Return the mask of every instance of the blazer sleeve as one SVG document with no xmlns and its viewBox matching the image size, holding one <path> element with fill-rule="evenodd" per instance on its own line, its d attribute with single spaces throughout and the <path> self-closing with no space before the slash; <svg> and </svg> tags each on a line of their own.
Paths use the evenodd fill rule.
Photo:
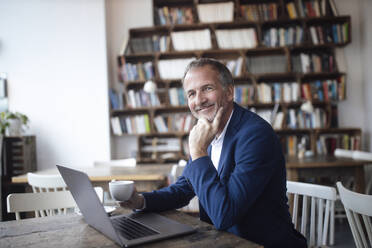
<svg viewBox="0 0 372 248">
<path fill-rule="evenodd" d="M 187 205 L 190 201 L 195 195 L 195 194 L 191 186 L 183 176 L 180 176 L 175 183 L 167 187 L 157 190 L 150 192 L 143 193 L 146 203 L 146 207 L 143 211 L 152 211 L 156 212 L 163 211 L 180 208 Z"/>
<path fill-rule="evenodd" d="M 260 196 L 274 174 L 277 168 L 280 168 L 280 159 L 283 159 L 280 146 L 275 134 L 272 129 L 261 124 L 240 131 L 235 135 L 237 140 L 226 152 L 233 154 L 235 164 L 225 165 L 234 168 L 228 179 L 221 180 L 209 157 L 205 156 L 195 160 L 188 164 L 185 169 L 183 175 L 191 184 L 201 204 L 215 226 L 218 230 L 225 230 L 242 220 L 256 200 Z"/>
</svg>

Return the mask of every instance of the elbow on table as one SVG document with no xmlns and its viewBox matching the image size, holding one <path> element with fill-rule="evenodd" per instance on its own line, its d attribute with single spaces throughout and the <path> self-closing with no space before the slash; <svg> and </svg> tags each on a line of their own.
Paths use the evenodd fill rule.
<svg viewBox="0 0 372 248">
<path fill-rule="evenodd" d="M 225 231 L 230 228 L 230 227 L 234 225 L 233 224 L 231 220 L 229 221 L 227 221 L 223 219 L 215 221 L 213 223 L 215 227 L 218 231 Z"/>
</svg>

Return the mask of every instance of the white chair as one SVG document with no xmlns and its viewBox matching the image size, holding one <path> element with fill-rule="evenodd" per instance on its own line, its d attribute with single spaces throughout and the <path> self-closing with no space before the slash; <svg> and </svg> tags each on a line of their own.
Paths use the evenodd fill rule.
<svg viewBox="0 0 372 248">
<path fill-rule="evenodd" d="M 293 200 L 292 221 L 294 224 L 296 229 L 298 229 L 299 203 L 300 198 L 302 198 L 302 202 L 301 227 L 299 231 L 308 238 L 309 246 L 323 246 L 327 245 L 328 228 L 329 230 L 329 241 L 330 245 L 334 245 L 334 209 L 336 197 L 336 192 L 335 188 L 331 187 L 313 184 L 297 182 L 287 181 L 287 192 L 289 196 L 293 195 Z M 310 203 L 310 217 L 309 236 L 307 230 L 308 222 L 308 206 Z M 317 231 L 315 231 L 316 225 L 317 227 Z"/>
<path fill-rule="evenodd" d="M 9 194 L 7 197 L 7 209 L 8 213 L 15 213 L 16 220 L 20 220 L 20 212 L 28 212 L 35 211 L 35 213 L 41 212 L 46 213 L 47 216 L 51 216 L 56 214 L 56 212 L 50 210 L 55 209 L 59 209 L 63 208 L 67 210 L 69 208 L 75 208 L 76 204 L 70 192 L 68 191 L 59 191 L 57 192 L 51 192 L 29 193 L 19 193 Z M 60 212 L 59 210 L 58 214 L 66 214 L 67 211 Z"/>
<path fill-rule="evenodd" d="M 342 204 L 343 203 L 354 240 L 357 248 L 372 247 L 372 227 L 371 223 L 372 211 L 372 195 L 367 195 L 354 192 L 347 189 L 343 186 L 341 182 L 336 183 L 340 196 Z"/>
<path fill-rule="evenodd" d="M 181 162 L 180 160 L 179 164 L 176 164 L 172 166 L 171 172 L 168 177 L 169 184 L 176 182 L 178 177 L 181 176 L 187 162 Z M 198 213 L 199 211 L 199 203 L 198 198 L 196 195 L 195 197 L 191 199 L 188 205 L 180 209 L 182 211 L 192 213 Z"/>
<path fill-rule="evenodd" d="M 67 187 L 61 175 L 43 175 L 32 173 L 27 173 L 27 179 L 29 184 L 32 188 L 34 193 L 47 192 L 67 191 Z M 52 212 L 56 211 L 52 209 L 48 210 L 35 211 L 35 217 L 40 217 L 48 216 L 52 214 L 53 213 L 49 213 Z M 103 201 L 103 191 L 102 187 L 95 187 L 95 190 L 101 202 Z M 62 212 L 66 212 L 67 210 L 68 209 L 62 207 L 58 209 L 58 213 L 61 214 Z"/>
<path fill-rule="evenodd" d="M 67 190 L 67 187 L 61 175 L 41 175 L 29 172 L 28 174 L 27 172 L 27 179 L 29 184 L 32 188 L 34 193 L 41 192 L 50 192 L 54 191 Z"/>
</svg>

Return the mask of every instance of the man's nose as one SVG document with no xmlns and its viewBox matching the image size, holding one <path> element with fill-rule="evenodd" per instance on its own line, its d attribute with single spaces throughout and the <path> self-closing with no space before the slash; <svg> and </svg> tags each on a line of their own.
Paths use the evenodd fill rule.
<svg viewBox="0 0 372 248">
<path fill-rule="evenodd" d="M 205 101 L 205 96 L 200 92 L 198 92 L 196 96 L 196 105 L 200 105 L 204 103 Z"/>
</svg>

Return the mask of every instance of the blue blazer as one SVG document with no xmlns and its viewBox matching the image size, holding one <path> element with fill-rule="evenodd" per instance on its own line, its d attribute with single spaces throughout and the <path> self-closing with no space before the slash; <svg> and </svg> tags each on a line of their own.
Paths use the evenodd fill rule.
<svg viewBox="0 0 372 248">
<path fill-rule="evenodd" d="M 217 172 L 209 155 L 189 162 L 186 166 L 181 177 L 173 184 L 163 189 L 143 194 L 146 201 L 146 211 L 161 211 L 183 207 L 197 194 L 200 205 L 200 219 L 212 223 L 219 230 L 225 230 L 232 233 L 267 247 L 306 247 L 306 239 L 294 229 L 288 209 L 286 193 L 286 178 L 285 161 L 280 143 L 270 124 L 256 114 L 245 109 L 234 103 L 234 111 L 226 132 L 223 143 L 222 151 Z"/>
</svg>

